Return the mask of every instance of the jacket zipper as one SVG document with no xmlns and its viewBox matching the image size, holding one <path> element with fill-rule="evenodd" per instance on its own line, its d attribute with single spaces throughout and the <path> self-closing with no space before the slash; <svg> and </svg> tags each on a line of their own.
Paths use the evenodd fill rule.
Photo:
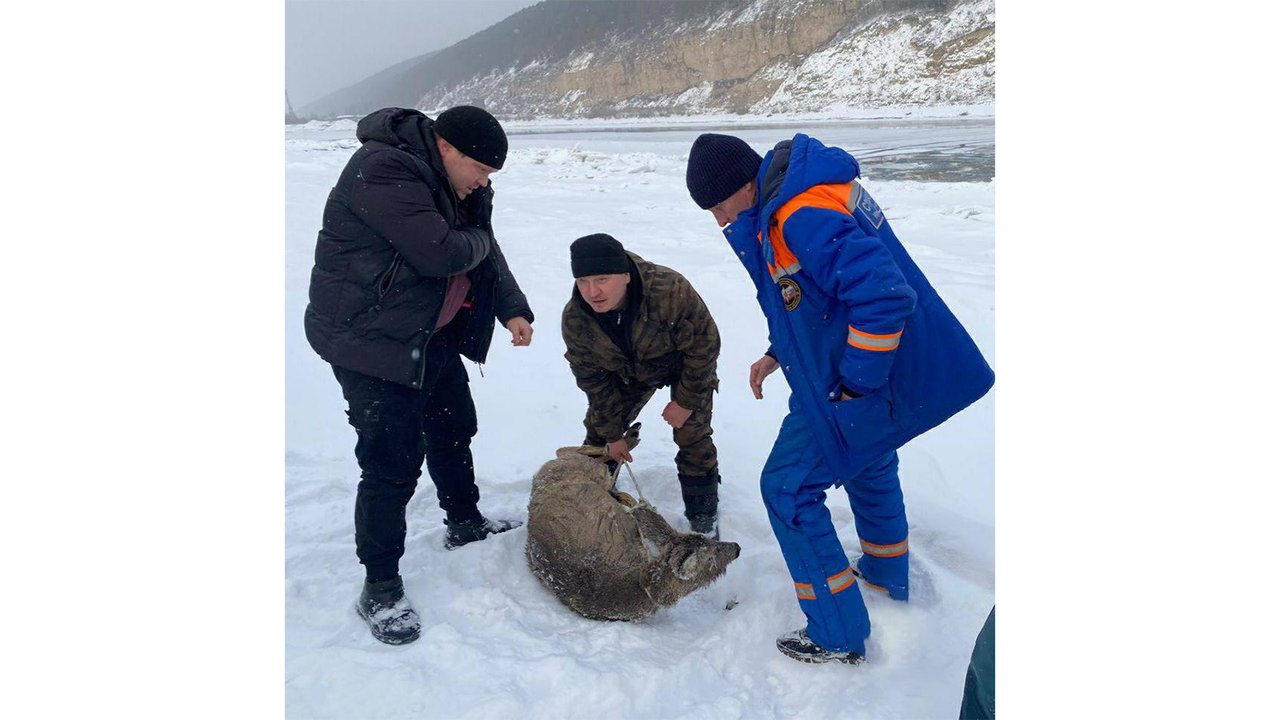
<svg viewBox="0 0 1280 720">
<path fill-rule="evenodd" d="M 422 389 L 425 382 L 427 347 L 434 333 L 434 329 L 427 332 L 419 352 L 418 363 L 418 376 L 416 386 L 418 389 Z"/>
</svg>

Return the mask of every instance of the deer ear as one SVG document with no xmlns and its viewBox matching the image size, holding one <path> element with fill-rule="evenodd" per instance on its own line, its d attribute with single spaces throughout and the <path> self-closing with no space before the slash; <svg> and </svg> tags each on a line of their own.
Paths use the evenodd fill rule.
<svg viewBox="0 0 1280 720">
<path fill-rule="evenodd" d="M 563 459 L 577 456 L 584 453 L 580 451 L 584 448 L 581 446 L 569 446 L 557 449 L 555 455 L 557 459 Z"/>
</svg>

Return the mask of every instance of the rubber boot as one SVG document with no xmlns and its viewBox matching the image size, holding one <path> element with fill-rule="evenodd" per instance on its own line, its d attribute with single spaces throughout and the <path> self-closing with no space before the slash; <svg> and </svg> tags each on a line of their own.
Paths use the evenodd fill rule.
<svg viewBox="0 0 1280 720">
<path fill-rule="evenodd" d="M 707 476 L 693 477 L 678 472 L 685 508 L 685 516 L 689 520 L 691 531 L 712 539 L 719 540 L 718 520 L 718 486 L 720 479 L 717 471 Z"/>
</svg>

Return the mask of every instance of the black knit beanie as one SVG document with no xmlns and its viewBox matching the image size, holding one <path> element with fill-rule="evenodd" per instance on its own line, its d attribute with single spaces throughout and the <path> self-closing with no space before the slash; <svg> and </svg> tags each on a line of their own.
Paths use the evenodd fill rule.
<svg viewBox="0 0 1280 720">
<path fill-rule="evenodd" d="M 496 118 L 483 109 L 472 106 L 457 106 L 440 113 L 434 123 L 434 132 L 469 157 L 496 169 L 502 169 L 508 149 L 508 141 L 503 129 Z"/>
<path fill-rule="evenodd" d="M 596 275 L 630 273 L 629 260 L 621 243 L 608 234 L 599 233 L 578 238 L 570 245 L 571 265 L 574 278 Z"/>
<path fill-rule="evenodd" d="M 763 159 L 744 141 L 737 137 L 711 133 L 706 133 L 697 137 L 690 151 L 686 174 L 686 184 L 692 198 L 703 209 L 709 209 L 722 202 L 755 178 Z"/>
</svg>

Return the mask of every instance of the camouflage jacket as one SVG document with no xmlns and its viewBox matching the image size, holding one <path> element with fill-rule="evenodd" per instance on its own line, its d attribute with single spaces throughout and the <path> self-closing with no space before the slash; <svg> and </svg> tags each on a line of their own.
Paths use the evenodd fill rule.
<svg viewBox="0 0 1280 720">
<path fill-rule="evenodd" d="M 716 363 L 721 346 L 717 327 L 701 297 L 681 274 L 669 268 L 648 262 L 633 253 L 627 253 L 635 265 L 632 282 L 640 281 L 639 307 L 629 332 L 633 351 L 629 357 L 602 329 L 589 306 L 582 299 L 575 286 L 562 314 L 562 331 L 567 350 L 565 354 L 578 385 L 588 396 L 589 405 L 586 422 L 592 432 L 609 441 L 621 438 L 624 431 L 623 391 L 672 385 L 674 401 L 688 410 L 710 407 L 713 392 L 717 389 Z"/>
</svg>

